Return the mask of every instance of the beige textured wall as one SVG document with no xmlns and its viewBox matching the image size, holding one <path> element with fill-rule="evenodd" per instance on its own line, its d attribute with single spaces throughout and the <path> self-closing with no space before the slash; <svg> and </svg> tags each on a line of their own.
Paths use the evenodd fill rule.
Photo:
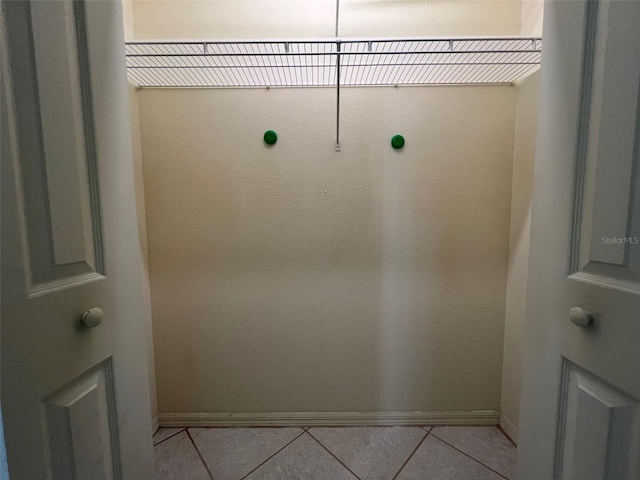
<svg viewBox="0 0 640 480">
<path fill-rule="evenodd" d="M 507 282 L 501 408 L 501 425 L 516 442 L 518 433 L 521 393 L 522 369 L 522 353 L 524 338 L 524 326 L 526 314 L 527 282 L 532 199 L 539 88 L 539 71 L 516 84 L 517 93 L 516 128 L 515 132 L 509 243 L 509 262 Z M 521 28 L 523 36 L 541 36 L 544 2 L 540 0 L 531 0 L 522 2 Z"/>
<path fill-rule="evenodd" d="M 151 310 L 151 294 L 150 290 L 147 233 L 146 220 L 146 211 L 143 172 L 142 148 L 140 135 L 138 93 L 133 85 L 129 83 L 129 109 L 131 118 L 134 176 L 136 199 L 139 244 L 143 265 L 143 285 L 142 285 L 145 333 L 147 357 L 152 420 L 156 421 L 158 415 L 158 409 L 156 388 L 152 317 Z"/>
<path fill-rule="evenodd" d="M 131 41 L 135 39 L 134 15 L 133 8 L 133 2 L 136 0 L 121 0 L 122 4 L 123 22 L 125 41 Z"/>
<path fill-rule="evenodd" d="M 133 2 L 136 37 L 140 39 L 179 38 L 185 39 L 330 37 L 335 35 L 335 0 L 126 0 Z M 498 0 L 421 0 L 399 1 L 377 0 L 341 0 L 339 36 L 388 36 L 513 35 L 519 33 L 521 9 L 520 1 Z"/>
<path fill-rule="evenodd" d="M 521 21 L 521 28 L 520 26 L 521 35 L 526 36 L 542 36 L 544 0 L 522 0 Z"/>
<path fill-rule="evenodd" d="M 155 365 L 151 308 L 151 299 L 149 277 L 147 236 L 144 185 L 142 168 L 142 149 L 139 124 L 139 107 L 136 88 L 129 82 L 129 110 L 131 122 L 131 128 L 134 176 L 138 229 L 139 246 L 143 263 L 143 283 L 142 287 L 143 295 L 143 302 L 145 334 L 148 368 L 151 410 L 152 419 L 156 428 L 158 415 L 158 411 L 155 372 Z M 136 38 L 133 23 L 133 7 L 132 0 L 122 0 L 123 8 L 123 17 L 125 40 L 130 41 Z"/>
<path fill-rule="evenodd" d="M 451 410 L 495 409 L 499 408 L 516 89 L 507 87 L 439 87 L 435 88 L 354 88 L 343 90 L 342 152 L 334 153 L 335 93 L 332 89 L 212 90 L 143 90 L 139 93 L 150 257 L 159 412 L 213 412 Z M 403 152 L 390 149 L 389 138 L 400 131 L 408 140 Z M 260 136 L 271 127 L 280 134 L 274 148 L 265 147 Z"/>
<path fill-rule="evenodd" d="M 531 220 L 531 204 L 533 189 L 533 179 L 537 122 L 537 108 L 539 89 L 539 71 L 524 80 L 518 85 L 516 123 L 514 147 L 510 229 L 509 240 L 509 259 L 505 319 L 505 333 L 501 411 L 502 415 L 517 429 L 519 422 L 523 338 L 526 310 L 528 261 L 529 257 L 529 243 Z"/>
<path fill-rule="evenodd" d="M 507 87 L 349 88 L 343 91 L 342 152 L 334 152 L 335 92 L 329 89 L 247 90 L 144 90 L 139 92 L 159 405 L 160 412 L 206 412 L 456 410 L 499 409 L 500 395 L 516 89 Z M 136 38 L 266 38 L 334 36 L 335 0 L 132 1 Z M 514 35 L 520 33 L 521 3 L 487 0 L 425 1 L 341 0 L 340 36 Z M 281 138 L 274 148 L 265 147 L 260 137 L 268 127 L 277 130 Z M 390 150 L 389 138 L 400 131 L 408 140 L 402 153 Z"/>
</svg>

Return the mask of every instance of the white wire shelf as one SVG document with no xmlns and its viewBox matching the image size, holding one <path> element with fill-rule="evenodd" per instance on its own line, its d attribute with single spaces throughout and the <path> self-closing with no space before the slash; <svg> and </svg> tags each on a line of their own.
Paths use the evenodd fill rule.
<svg viewBox="0 0 640 480">
<path fill-rule="evenodd" d="M 296 40 L 200 41 L 139 41 L 126 43 L 127 76 L 138 86 L 144 88 L 230 88 L 412 85 L 462 85 L 467 84 L 508 85 L 536 70 L 540 65 L 542 43 L 540 38 L 526 37 L 460 38 L 428 39 L 342 39 Z"/>
</svg>

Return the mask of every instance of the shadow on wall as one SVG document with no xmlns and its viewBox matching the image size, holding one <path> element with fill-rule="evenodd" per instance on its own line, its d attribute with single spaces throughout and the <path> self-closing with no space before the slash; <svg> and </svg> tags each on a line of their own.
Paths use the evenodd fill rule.
<svg viewBox="0 0 640 480">
<path fill-rule="evenodd" d="M 519 422 L 520 398 L 522 367 L 522 355 L 526 309 L 530 227 L 537 125 L 537 111 L 540 71 L 517 83 L 517 103 L 513 166 L 508 273 L 507 278 L 507 292 L 505 308 L 505 332 L 501 411 L 503 428 L 515 436 Z"/>
<path fill-rule="evenodd" d="M 411 131 L 406 147 L 400 152 L 383 149 L 368 160 L 374 165 L 379 160 L 381 167 L 380 189 L 381 255 L 382 263 L 380 325 L 380 350 L 378 358 L 380 385 L 378 409 L 385 411 L 404 405 L 419 410 L 467 410 L 474 401 L 478 408 L 497 409 L 499 404 L 495 394 L 499 389 L 500 377 L 502 325 L 495 315 L 501 315 L 504 307 L 507 238 L 511 168 L 508 118 L 511 113 L 508 106 L 497 123 L 506 125 L 505 131 L 471 128 L 482 122 L 481 113 L 473 109 L 456 111 L 456 101 L 452 98 L 447 107 L 434 98 L 429 105 L 418 104 L 397 109 L 393 102 L 381 102 L 379 111 L 369 110 L 372 119 L 385 118 L 385 127 Z M 456 133 L 465 131 L 465 138 L 454 145 Z"/>
</svg>

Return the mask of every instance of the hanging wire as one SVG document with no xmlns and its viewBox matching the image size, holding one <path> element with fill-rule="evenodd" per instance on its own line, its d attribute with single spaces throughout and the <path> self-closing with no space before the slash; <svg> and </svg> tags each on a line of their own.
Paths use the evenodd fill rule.
<svg viewBox="0 0 640 480">
<path fill-rule="evenodd" d="M 335 150 L 338 151 L 341 149 L 339 137 L 340 131 L 340 94 L 341 72 L 341 43 L 338 41 L 336 44 L 337 50 L 336 63 L 336 93 L 337 97 L 336 116 L 336 141 Z"/>
<path fill-rule="evenodd" d="M 339 29 L 339 12 L 340 0 L 336 0 L 336 22 L 335 26 L 336 48 L 337 53 L 336 56 L 336 136 L 335 151 L 341 151 L 340 140 L 340 98 L 341 76 L 341 44 L 338 39 Z"/>
</svg>

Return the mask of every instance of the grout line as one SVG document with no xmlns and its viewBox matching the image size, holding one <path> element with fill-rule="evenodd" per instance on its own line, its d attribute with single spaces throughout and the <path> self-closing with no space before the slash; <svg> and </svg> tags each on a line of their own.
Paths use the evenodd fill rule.
<svg viewBox="0 0 640 480">
<path fill-rule="evenodd" d="M 427 432 L 423 438 L 414 449 L 393 477 L 392 480 L 394 480 L 398 477 L 401 472 L 411 459 L 416 452 L 420 447 L 428 436 L 429 436 L 430 432 Z"/>
<path fill-rule="evenodd" d="M 434 427 L 430 426 L 425 427 L 421 426 L 420 428 L 427 432 L 426 434 L 411 453 L 391 480 L 396 479 L 429 435 L 433 435 L 438 440 L 464 455 L 503 478 L 509 480 L 506 476 L 448 442 L 437 436 L 433 431 Z M 245 479 L 254 472 L 299 438 L 306 433 L 343 466 L 357 479 L 361 478 L 356 474 L 320 441 L 309 432 L 311 427 L 300 427 L 302 432 L 245 475 L 241 480 Z M 183 432 L 187 434 L 211 480 L 215 480 L 206 462 L 187 428 L 182 428 L 168 437 L 153 445 L 154 447 L 176 436 Z M 495 427 L 515 446 L 515 444 L 499 426 Z"/>
<path fill-rule="evenodd" d="M 334 458 L 350 472 L 356 479 L 361 480 L 359 476 L 354 472 L 341 460 L 323 444 L 315 437 L 310 433 L 307 431 L 306 433 L 314 440 L 323 448 Z"/>
<path fill-rule="evenodd" d="M 188 429 L 185 429 L 186 432 L 198 455 L 203 465 L 211 480 L 215 480 L 208 466 L 201 453 L 192 437 L 189 432 Z"/>
<path fill-rule="evenodd" d="M 153 443 L 153 445 L 154 447 L 173 437 L 186 430 L 186 428 L 182 428 L 177 432 L 165 438 L 157 443 Z"/>
<path fill-rule="evenodd" d="M 495 426 L 500 430 L 500 431 L 515 448 L 517 449 L 517 446 L 513 439 L 510 437 L 500 425 Z"/>
<path fill-rule="evenodd" d="M 306 430 L 302 429 L 302 432 L 270 456 L 254 468 L 241 478 L 241 480 L 243 480 L 253 473 L 270 460 L 286 448 L 303 435 L 304 435 L 305 431 Z"/>
<path fill-rule="evenodd" d="M 510 480 L 506 476 L 485 464 L 479 460 L 475 458 L 448 442 L 442 439 L 436 435 L 432 434 L 433 436 L 442 442 L 456 450 L 461 453 L 470 458 L 481 465 L 495 473 L 501 477 L 507 480 Z"/>
</svg>

